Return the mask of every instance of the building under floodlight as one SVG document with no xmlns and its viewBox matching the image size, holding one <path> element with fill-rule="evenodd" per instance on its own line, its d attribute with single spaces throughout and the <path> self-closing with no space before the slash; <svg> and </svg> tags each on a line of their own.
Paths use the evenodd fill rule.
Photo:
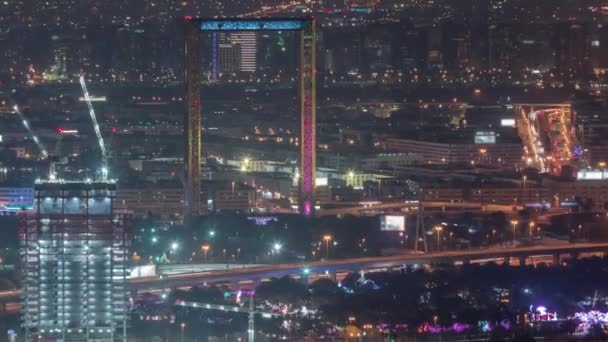
<svg viewBox="0 0 608 342">
<path fill-rule="evenodd" d="M 112 204 L 115 196 L 116 184 L 112 181 L 67 181 L 60 180 L 51 182 L 37 182 L 34 187 L 34 210 L 20 215 L 19 228 L 23 280 L 22 293 L 22 315 L 26 341 L 52 340 L 75 341 L 126 341 L 126 333 L 128 310 L 127 267 L 130 221 L 129 216 L 114 212 Z"/>
</svg>

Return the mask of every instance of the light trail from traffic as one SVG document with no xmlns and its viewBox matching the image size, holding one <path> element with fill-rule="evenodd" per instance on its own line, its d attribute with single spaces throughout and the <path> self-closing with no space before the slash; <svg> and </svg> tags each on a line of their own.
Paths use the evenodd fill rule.
<svg viewBox="0 0 608 342">
<path fill-rule="evenodd" d="M 561 174 L 563 166 L 577 166 L 580 156 L 575 149 L 579 148 L 572 130 L 572 112 L 570 104 L 518 104 L 514 106 L 518 125 L 518 132 L 524 145 L 524 157 L 526 164 L 535 167 L 541 172 L 550 172 L 556 175 Z"/>
</svg>

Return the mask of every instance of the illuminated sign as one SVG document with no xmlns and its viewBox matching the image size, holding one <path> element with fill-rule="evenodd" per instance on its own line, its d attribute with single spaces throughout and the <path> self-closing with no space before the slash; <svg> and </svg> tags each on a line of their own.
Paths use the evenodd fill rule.
<svg viewBox="0 0 608 342">
<path fill-rule="evenodd" d="M 12 211 L 31 210 L 33 210 L 33 206 L 31 205 L 25 205 L 21 206 L 17 205 L 7 205 L 3 207 L 5 209 L 3 210 Z"/>
<path fill-rule="evenodd" d="M 302 30 L 306 24 L 306 20 L 301 20 L 297 19 L 291 20 L 259 20 L 253 19 L 249 20 L 245 19 L 235 20 L 217 20 L 212 19 L 208 20 L 200 20 L 199 24 L 202 31 L 277 31 L 298 30 Z"/>
<path fill-rule="evenodd" d="M 577 180 L 604 180 L 608 178 L 608 173 L 607 173 L 603 170 L 581 170 L 577 172 Z"/>
<path fill-rule="evenodd" d="M 507 118 L 503 118 L 502 120 L 501 118 L 501 123 L 500 123 L 502 127 L 514 127 L 516 126 L 516 122 L 515 119 Z"/>
<path fill-rule="evenodd" d="M 318 177 L 317 179 L 316 177 L 315 185 L 318 186 L 327 186 L 328 184 L 328 178 L 326 177 Z"/>
<path fill-rule="evenodd" d="M 255 225 L 260 226 L 265 226 L 273 222 L 277 222 L 278 218 L 274 216 L 258 216 L 260 217 L 254 216 L 250 216 L 252 217 L 247 217 L 247 220 L 252 221 L 253 221 Z"/>
<path fill-rule="evenodd" d="M 382 215 L 380 218 L 380 231 L 405 231 L 405 216 L 389 215 Z"/>
<path fill-rule="evenodd" d="M 495 144 L 496 142 L 496 136 L 495 132 L 489 131 L 480 131 L 475 133 L 474 142 L 476 144 Z"/>
</svg>

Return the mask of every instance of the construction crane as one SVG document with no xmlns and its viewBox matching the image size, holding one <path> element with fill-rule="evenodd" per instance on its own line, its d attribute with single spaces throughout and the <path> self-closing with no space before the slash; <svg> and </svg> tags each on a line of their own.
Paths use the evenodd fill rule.
<svg viewBox="0 0 608 342">
<path fill-rule="evenodd" d="M 101 134 L 99 126 L 97 120 L 91 101 L 86 85 L 84 75 L 80 75 L 79 81 L 84 95 L 84 99 L 87 104 L 90 116 L 92 120 L 94 128 L 95 133 L 97 137 L 99 146 L 101 151 L 102 162 L 101 173 L 103 181 L 106 181 L 108 176 L 107 157 L 106 149 L 103 138 Z"/>
<path fill-rule="evenodd" d="M 29 123 L 24 115 L 20 110 L 17 104 L 16 103 L 13 107 L 14 112 L 18 115 L 21 120 L 24 127 L 28 132 L 31 138 L 36 144 L 40 151 L 43 158 L 48 158 L 48 153 L 45 147 L 42 143 L 38 137 L 33 131 Z"/>
</svg>

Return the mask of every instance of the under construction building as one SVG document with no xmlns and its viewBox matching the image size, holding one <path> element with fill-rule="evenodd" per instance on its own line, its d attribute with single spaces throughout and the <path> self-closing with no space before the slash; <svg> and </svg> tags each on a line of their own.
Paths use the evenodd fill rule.
<svg viewBox="0 0 608 342">
<path fill-rule="evenodd" d="M 55 181 L 51 182 L 36 182 L 35 187 L 35 204 L 32 212 L 20 215 L 19 228 L 23 280 L 22 293 L 22 315 L 26 341 L 126 341 L 128 308 L 127 270 L 130 218 L 126 215 L 119 214 L 111 210 L 117 184 L 111 181 L 98 182 L 94 181 Z"/>
</svg>

